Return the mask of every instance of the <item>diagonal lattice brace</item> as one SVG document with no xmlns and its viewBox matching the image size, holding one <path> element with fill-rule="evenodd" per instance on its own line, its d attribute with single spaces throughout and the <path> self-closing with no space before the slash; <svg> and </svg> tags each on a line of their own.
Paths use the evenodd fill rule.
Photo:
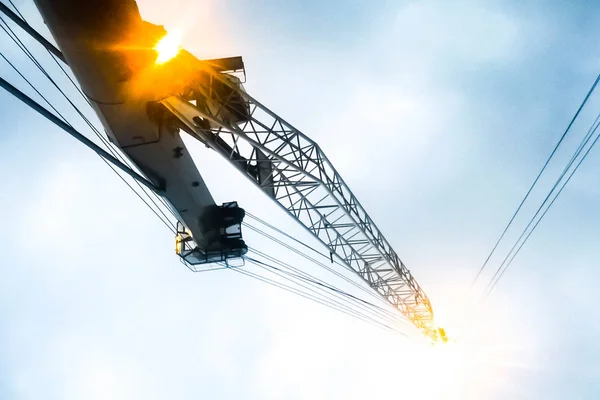
<svg viewBox="0 0 600 400">
<path fill-rule="evenodd" d="M 328 159 L 316 143 L 250 96 L 230 76 L 212 71 L 211 79 L 197 85 L 194 90 L 207 98 L 208 106 L 201 109 L 183 97 L 171 97 L 162 101 L 163 105 L 197 137 L 231 162 L 277 203 L 296 219 L 336 256 L 356 273 L 426 335 L 435 339 L 436 333 L 430 301 L 426 295 Z M 225 84 L 232 90 L 227 96 L 220 96 L 210 87 L 214 79 Z M 243 99 L 247 113 L 243 119 L 233 117 L 239 110 L 239 98 Z"/>
</svg>

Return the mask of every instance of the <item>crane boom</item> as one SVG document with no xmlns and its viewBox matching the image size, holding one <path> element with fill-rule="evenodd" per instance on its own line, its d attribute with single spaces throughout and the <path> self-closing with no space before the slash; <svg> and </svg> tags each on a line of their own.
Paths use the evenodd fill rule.
<svg viewBox="0 0 600 400">
<path fill-rule="evenodd" d="M 184 50 L 171 61 L 157 67 L 151 43 L 164 33 L 164 29 L 142 20 L 134 0 L 92 0 L 85 2 L 70 0 L 34 0 L 61 50 L 113 142 L 121 149 L 146 177 L 164 189 L 161 193 L 172 205 L 180 220 L 177 238 L 177 252 L 183 259 L 196 264 L 218 262 L 242 256 L 247 249 L 242 239 L 240 225 L 245 213 L 233 202 L 217 206 L 179 136 L 179 131 L 184 130 L 223 156 L 304 227 L 336 257 L 358 275 L 429 338 L 445 340 L 445 332 L 435 327 L 433 311 L 429 299 L 327 157 L 315 142 L 248 94 L 236 73 L 245 70 L 240 56 L 203 62 Z"/>
<path fill-rule="evenodd" d="M 205 79 L 192 89 L 206 99 L 206 106 L 200 106 L 184 96 L 171 96 L 161 102 L 179 121 L 185 124 L 185 129 L 227 159 L 327 247 L 331 253 L 348 266 L 390 303 L 397 308 L 418 328 L 429 337 L 437 338 L 430 301 L 415 279 L 318 145 L 308 137 L 251 96 L 229 75 L 207 67 L 212 79 Z M 244 100 L 244 115 L 241 121 L 232 121 L 231 114 L 240 113 L 239 98 Z M 213 89 L 218 85 L 226 85 L 230 90 L 226 97 L 221 95 L 227 91 Z"/>
</svg>

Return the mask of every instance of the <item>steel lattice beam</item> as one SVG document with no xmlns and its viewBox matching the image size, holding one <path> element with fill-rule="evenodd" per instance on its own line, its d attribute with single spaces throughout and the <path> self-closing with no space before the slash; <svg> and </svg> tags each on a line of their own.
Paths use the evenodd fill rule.
<svg viewBox="0 0 600 400">
<path fill-rule="evenodd" d="M 309 231 L 336 256 L 351 268 L 375 290 L 396 307 L 418 328 L 430 337 L 437 338 L 430 301 L 328 159 L 316 143 L 246 93 L 238 82 L 227 75 L 207 67 L 205 71 L 211 79 L 199 81 L 194 89 L 219 107 L 207 108 L 193 105 L 182 97 L 171 97 L 162 102 L 193 134 L 231 162 Z M 7 15 L 36 40 L 64 61 L 62 53 L 4 5 L 0 5 L 0 11 Z M 249 112 L 249 118 L 242 124 L 232 123 L 230 117 L 232 110 L 239 109 L 238 100 L 241 96 Z M 230 88 L 230 95 L 218 98 L 219 91 L 212 90 L 215 81 Z M 211 122 L 209 129 L 195 123 L 195 116 Z M 256 172 L 265 164 L 271 168 L 266 176 Z M 153 190 L 161 191 L 141 177 L 135 177 Z M 121 168 L 118 161 L 105 157 Z"/>
<path fill-rule="evenodd" d="M 162 102 L 169 111 L 187 126 L 194 135 L 226 158 L 305 227 L 335 255 L 343 262 L 350 267 L 374 289 L 399 310 L 418 328 L 431 338 L 436 336 L 431 305 L 427 296 L 317 144 L 305 135 L 247 94 L 230 76 L 211 70 L 211 78 L 194 89 L 218 106 L 198 108 L 184 97 L 171 97 Z M 249 115 L 244 123 L 231 123 L 232 110 L 239 109 L 239 103 L 230 104 L 233 94 L 244 99 Z M 226 84 L 234 91 L 225 98 L 218 98 L 211 85 L 216 80 Z M 269 166 L 268 176 L 255 172 L 265 166 Z M 211 124 L 201 124 L 202 119 Z"/>
</svg>

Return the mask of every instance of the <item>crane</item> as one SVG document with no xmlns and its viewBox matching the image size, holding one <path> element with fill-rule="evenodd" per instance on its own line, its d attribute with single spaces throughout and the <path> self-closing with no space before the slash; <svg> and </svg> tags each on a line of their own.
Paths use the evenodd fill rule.
<svg viewBox="0 0 600 400">
<path fill-rule="evenodd" d="M 34 0 L 59 48 L 51 50 L 68 64 L 104 127 L 110 141 L 117 146 L 142 173 L 147 185 L 168 201 L 177 217 L 176 252 L 183 261 L 192 265 L 227 262 L 244 257 L 248 248 L 242 237 L 241 225 L 246 212 L 234 201 L 217 205 L 180 136 L 189 134 L 223 157 L 300 224 L 328 249 L 332 263 L 334 257 L 352 270 L 375 291 L 396 308 L 431 341 L 446 341 L 445 330 L 436 326 L 430 300 L 317 143 L 247 93 L 243 86 L 245 67 L 241 56 L 202 61 L 180 47 L 166 57 L 156 44 L 169 37 L 164 28 L 143 20 L 134 0 Z"/>
</svg>

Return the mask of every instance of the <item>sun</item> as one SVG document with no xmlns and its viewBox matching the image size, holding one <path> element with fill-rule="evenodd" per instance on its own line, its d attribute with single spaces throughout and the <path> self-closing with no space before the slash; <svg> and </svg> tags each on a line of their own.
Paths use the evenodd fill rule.
<svg viewBox="0 0 600 400">
<path fill-rule="evenodd" d="M 159 40 L 154 49 L 158 54 L 156 60 L 156 64 L 163 64 L 174 58 L 179 53 L 180 49 L 180 42 L 181 36 L 179 32 L 173 31 L 164 36 L 161 40 Z"/>
</svg>

